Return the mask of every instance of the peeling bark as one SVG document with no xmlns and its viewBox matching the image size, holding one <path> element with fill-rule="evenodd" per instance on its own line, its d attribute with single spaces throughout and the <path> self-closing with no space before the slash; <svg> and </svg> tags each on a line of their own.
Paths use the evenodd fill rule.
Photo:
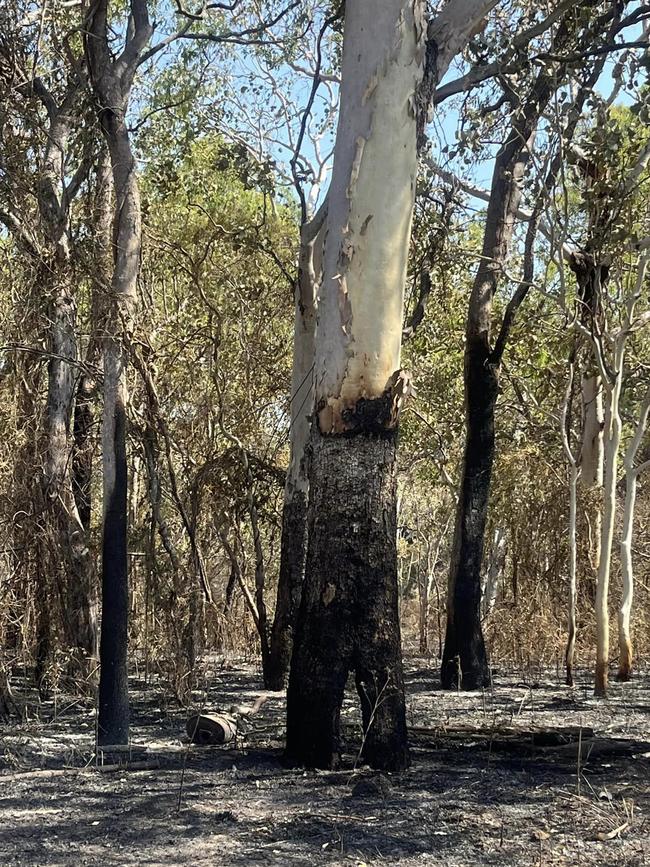
<svg viewBox="0 0 650 867">
<path fill-rule="evenodd" d="M 397 595 L 395 460 L 399 409 L 409 390 L 409 377 L 399 370 L 404 286 L 417 169 L 414 94 L 422 76 L 425 38 L 422 3 L 390 0 L 370 9 L 366 3 L 347 3 L 346 10 L 340 115 L 330 192 L 314 365 L 316 420 L 312 433 L 309 483 L 308 554 L 290 674 L 287 711 L 287 755 L 293 760 L 310 766 L 333 767 L 340 761 L 339 714 L 348 671 L 355 670 L 364 723 L 364 755 L 374 766 L 399 769 L 408 763 Z"/>
<path fill-rule="evenodd" d="M 355 670 L 364 724 L 363 755 L 375 767 L 397 770 L 408 764 L 397 594 L 395 460 L 399 414 L 410 390 L 410 376 L 400 369 L 404 290 L 417 170 L 417 130 L 431 90 L 430 79 L 422 90 L 425 68 L 438 79 L 491 4 L 452 0 L 427 28 L 424 3 L 419 0 L 387 0 L 373 5 L 356 0 L 346 3 L 340 111 L 329 200 L 322 283 L 319 294 L 314 373 L 315 420 L 312 431 L 308 521 L 308 552 L 290 676 L 287 709 L 287 753 L 292 760 L 312 766 L 333 767 L 340 761 L 339 714 L 348 671 Z M 432 73 L 432 56 L 438 69 Z"/>
</svg>

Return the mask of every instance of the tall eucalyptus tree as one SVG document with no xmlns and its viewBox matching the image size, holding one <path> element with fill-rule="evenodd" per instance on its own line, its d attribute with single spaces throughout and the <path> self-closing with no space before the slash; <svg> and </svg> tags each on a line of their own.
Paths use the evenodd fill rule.
<svg viewBox="0 0 650 867">
<path fill-rule="evenodd" d="M 136 161 L 132 150 L 127 120 L 129 101 L 136 71 L 152 33 L 146 0 L 131 0 L 124 48 L 118 56 L 113 55 L 109 39 L 109 0 L 95 0 L 88 9 L 85 25 L 85 47 L 90 78 L 102 130 L 111 159 L 115 200 L 113 226 L 113 274 L 107 300 L 103 347 L 104 387 L 103 436 L 103 496 L 102 597 L 98 738 L 100 744 L 128 743 L 129 714 L 127 663 L 128 615 L 127 503 L 128 482 L 127 475 L 126 430 L 128 343 L 132 332 L 136 303 L 136 289 L 141 257 L 141 210 Z"/>
<path fill-rule="evenodd" d="M 362 709 L 365 759 L 375 766 L 394 769 L 406 767 L 408 755 L 397 596 L 396 525 L 396 455 L 400 411 L 410 390 L 410 375 L 400 368 L 404 289 L 417 168 L 417 140 L 423 129 L 433 88 L 494 2 L 451 1 L 431 22 L 427 22 L 424 3 L 411 0 L 382 0 L 374 4 L 348 0 L 345 11 L 340 112 L 329 198 L 315 349 L 314 387 L 315 413 L 312 427 L 307 561 L 289 680 L 287 719 L 287 754 L 294 761 L 317 767 L 337 766 L 341 754 L 339 717 L 348 671 L 354 670 Z"/>
</svg>

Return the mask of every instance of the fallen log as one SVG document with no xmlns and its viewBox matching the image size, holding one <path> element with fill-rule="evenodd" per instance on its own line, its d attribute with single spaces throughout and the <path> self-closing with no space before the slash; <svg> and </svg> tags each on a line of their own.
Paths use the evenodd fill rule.
<svg viewBox="0 0 650 867">
<path fill-rule="evenodd" d="M 223 745 L 235 739 L 237 735 L 237 721 L 235 717 L 225 714 L 196 714 L 189 717 L 186 724 L 186 732 L 192 743 L 203 745 Z"/>
</svg>

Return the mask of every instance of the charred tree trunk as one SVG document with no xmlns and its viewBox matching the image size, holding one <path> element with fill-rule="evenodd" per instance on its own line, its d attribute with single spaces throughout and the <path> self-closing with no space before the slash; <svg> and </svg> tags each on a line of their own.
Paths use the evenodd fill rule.
<svg viewBox="0 0 650 867">
<path fill-rule="evenodd" d="M 472 0 L 452 0 L 427 27 L 423 1 L 387 0 L 373 5 L 355 0 L 346 4 L 340 111 L 329 200 L 314 365 L 315 414 L 312 429 L 309 483 L 308 553 L 289 681 L 287 708 L 287 756 L 308 766 L 333 767 L 340 761 L 339 715 L 348 672 L 353 669 L 361 702 L 364 730 L 362 749 L 365 759 L 378 768 L 400 770 L 408 764 L 398 607 L 396 539 L 396 455 L 399 412 L 410 390 L 410 376 L 400 368 L 404 291 L 417 170 L 417 154 L 433 89 L 454 56 L 464 46 L 489 6 Z"/>
<path fill-rule="evenodd" d="M 452 553 L 447 610 L 447 623 L 441 672 L 442 685 L 446 688 L 456 687 L 469 690 L 479 689 L 490 685 L 490 674 L 481 624 L 481 572 L 495 443 L 494 411 L 498 392 L 497 372 L 491 363 L 489 346 L 479 337 L 467 341 L 465 356 L 466 409 L 466 442 Z"/>
<path fill-rule="evenodd" d="M 290 663 L 293 643 L 295 621 L 299 607 L 306 560 L 308 534 L 307 525 L 308 496 L 306 492 L 295 491 L 289 495 L 285 494 L 285 500 L 283 506 L 280 569 L 276 605 L 270 641 L 270 646 L 267 665 L 264 675 L 265 686 L 272 690 L 282 690 L 285 685 Z"/>
<path fill-rule="evenodd" d="M 113 227 L 113 251 L 114 263 L 103 344 L 104 377 L 103 446 L 102 626 L 101 630 L 98 735 L 98 744 L 126 744 L 129 736 L 129 709 L 127 659 L 129 603 L 127 535 L 128 531 L 128 489 L 126 435 L 128 342 L 133 325 L 141 251 L 141 211 L 136 162 L 132 152 L 126 116 L 132 85 L 140 57 L 151 36 L 146 0 L 132 0 L 125 49 L 115 58 L 109 47 L 107 11 L 108 0 L 99 0 L 88 11 L 85 46 L 93 91 L 99 107 L 99 118 L 110 156 L 114 186 L 115 204 Z"/>
<path fill-rule="evenodd" d="M 445 688 L 477 689 L 489 685 L 490 677 L 480 620 L 480 579 L 494 450 L 494 414 L 498 391 L 498 372 L 513 321 L 527 293 L 534 274 L 534 243 L 541 211 L 562 164 L 562 153 L 556 154 L 551 162 L 530 218 L 525 244 L 523 280 L 509 302 L 495 344 L 491 347 L 492 301 L 509 252 L 521 197 L 521 185 L 538 121 L 562 78 L 561 69 L 545 70 L 540 71 L 525 100 L 511 92 L 505 96 L 514 103 L 515 122 L 496 158 L 486 218 L 481 261 L 473 285 L 468 309 L 464 366 L 465 390 L 466 439 L 449 580 L 447 627 L 440 680 Z M 568 115 L 564 135 L 570 141 L 580 117 L 581 107 L 595 83 L 593 76 L 580 90 Z M 555 50 L 566 47 L 575 39 L 574 10 L 570 10 L 558 26 L 554 39 Z M 583 38 L 590 42 L 594 34 L 587 33 Z"/>
<path fill-rule="evenodd" d="M 308 581 L 303 594 L 288 691 L 287 750 L 289 757 L 312 767 L 337 767 L 341 756 L 339 714 L 349 670 L 354 671 L 362 709 L 364 737 L 362 755 L 374 767 L 393 769 L 406 767 L 408 760 L 397 591 L 396 531 L 396 431 L 375 434 L 365 431 L 352 436 L 324 436 L 316 429 L 312 441 L 312 481 L 307 568 Z"/>
<path fill-rule="evenodd" d="M 104 502 L 102 555 L 102 624 L 101 628 L 98 738 L 99 744 L 120 744 L 128 742 L 129 718 L 127 655 L 129 603 L 127 545 L 127 497 L 128 489 L 126 443 L 126 392 L 124 347 L 119 339 L 107 338 L 104 344 L 104 391 L 103 446 Z"/>
<path fill-rule="evenodd" d="M 295 622 L 299 606 L 307 553 L 307 512 L 309 487 L 307 449 L 309 441 L 313 408 L 313 379 L 316 308 L 315 290 L 320 271 L 320 252 L 323 241 L 317 237 L 323 223 L 324 215 L 318 213 L 314 219 L 302 227 L 299 272 L 295 290 L 295 311 L 290 440 L 291 456 L 285 487 L 282 521 L 281 554 L 276 605 L 264 678 L 266 687 L 273 690 L 280 690 L 284 688 L 288 674 L 293 642 Z"/>
</svg>

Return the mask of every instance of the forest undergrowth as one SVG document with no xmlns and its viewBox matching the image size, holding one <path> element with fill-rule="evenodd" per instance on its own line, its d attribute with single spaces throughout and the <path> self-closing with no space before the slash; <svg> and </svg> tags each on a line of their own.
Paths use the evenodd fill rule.
<svg viewBox="0 0 650 867">
<path fill-rule="evenodd" d="M 225 747 L 188 745 L 185 727 L 188 711 L 167 700 L 157 678 L 131 677 L 133 768 L 102 768 L 94 748 L 95 713 L 93 702 L 60 694 L 39 706 L 26 705 L 21 722 L 0 728 L 0 857 L 3 864 L 22 865 L 223 864 L 437 864 L 644 865 L 650 862 L 650 739 L 646 722 L 650 706 L 650 672 L 639 673 L 630 684 L 613 684 L 607 703 L 594 699 L 589 670 L 579 671 L 576 686 L 568 689 L 552 670 L 497 671 L 492 689 L 477 693 L 441 691 L 434 659 L 410 656 L 406 662 L 407 705 L 412 761 L 410 769 L 400 774 L 376 774 L 362 765 L 357 754 L 362 736 L 353 684 L 347 692 L 342 717 L 346 747 L 341 771 L 308 771 L 287 767 L 283 761 L 284 695 L 264 691 L 259 673 L 250 662 L 213 659 L 206 662 L 206 690 L 194 696 L 196 706 L 209 713 L 251 706 L 263 695 L 268 700 L 241 728 L 236 744 Z"/>
</svg>

